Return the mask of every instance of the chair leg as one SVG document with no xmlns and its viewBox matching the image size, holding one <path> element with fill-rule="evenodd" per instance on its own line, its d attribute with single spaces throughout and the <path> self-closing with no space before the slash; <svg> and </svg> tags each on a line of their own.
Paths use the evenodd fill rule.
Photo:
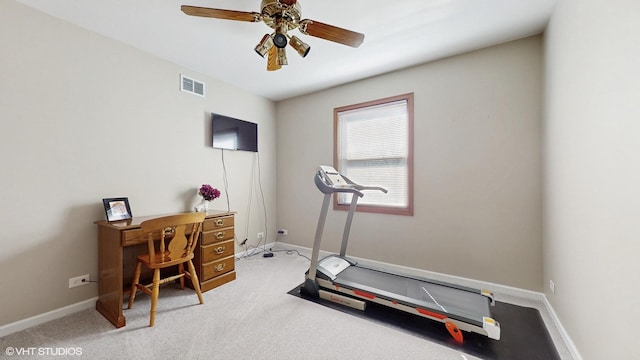
<svg viewBox="0 0 640 360">
<path fill-rule="evenodd" d="M 150 322 L 149 326 L 151 327 L 154 326 L 154 322 L 159 292 L 160 278 L 160 269 L 154 269 L 152 289 L 151 300 Z"/>
<path fill-rule="evenodd" d="M 185 272 L 184 269 L 184 263 L 180 263 L 178 266 L 178 272 L 179 274 L 183 274 Z M 185 287 L 185 285 L 184 276 L 183 276 L 181 277 L 180 278 L 180 286 L 183 291 Z"/>
<path fill-rule="evenodd" d="M 200 304 L 204 304 L 204 303 L 201 291 L 199 284 L 199 280 L 196 273 L 195 268 L 191 260 L 189 260 L 188 263 L 188 267 L 191 277 L 191 281 L 195 291 L 196 291 Z"/>
<path fill-rule="evenodd" d="M 136 295 L 137 290 L 137 286 L 135 286 L 139 283 L 139 279 L 141 274 L 141 267 L 142 263 L 138 262 L 137 263 L 135 270 L 134 277 L 132 282 L 130 295 L 128 305 L 128 309 L 131 309 Z"/>
</svg>

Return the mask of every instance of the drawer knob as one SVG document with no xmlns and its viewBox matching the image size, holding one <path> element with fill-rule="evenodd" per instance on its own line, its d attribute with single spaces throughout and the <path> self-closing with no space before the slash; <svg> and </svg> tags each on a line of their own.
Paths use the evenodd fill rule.
<svg viewBox="0 0 640 360">
<path fill-rule="evenodd" d="M 215 235 L 217 239 L 221 239 L 224 238 L 224 232 L 222 231 L 218 232 Z"/>
<path fill-rule="evenodd" d="M 223 271 L 225 267 L 225 263 L 222 263 L 215 266 L 215 271 L 218 272 Z"/>
<path fill-rule="evenodd" d="M 225 246 L 222 246 L 218 247 L 213 251 L 217 254 L 221 254 L 225 251 L 226 247 Z"/>
<path fill-rule="evenodd" d="M 224 224 L 224 219 L 216 219 L 215 222 L 216 226 L 223 226 Z"/>
</svg>

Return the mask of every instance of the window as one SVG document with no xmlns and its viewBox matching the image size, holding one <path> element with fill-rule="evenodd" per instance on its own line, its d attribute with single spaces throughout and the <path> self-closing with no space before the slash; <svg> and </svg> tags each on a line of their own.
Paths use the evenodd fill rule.
<svg viewBox="0 0 640 360">
<path fill-rule="evenodd" d="M 388 191 L 387 195 L 381 192 L 367 191 L 364 197 L 358 200 L 357 211 L 373 212 L 406 215 L 413 215 L 413 93 L 402 95 L 334 109 L 334 166 L 342 174 L 358 184 L 385 187 Z M 351 194 L 342 194 L 335 196 L 334 209 L 347 210 L 351 200 Z"/>
</svg>

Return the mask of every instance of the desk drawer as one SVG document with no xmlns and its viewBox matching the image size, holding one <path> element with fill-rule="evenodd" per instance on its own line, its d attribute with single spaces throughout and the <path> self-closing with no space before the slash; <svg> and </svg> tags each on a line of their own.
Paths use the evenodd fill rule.
<svg viewBox="0 0 640 360">
<path fill-rule="evenodd" d="M 215 230 L 217 229 L 234 226 L 234 215 L 229 215 L 220 217 L 206 219 L 203 223 L 203 231 Z"/>
<path fill-rule="evenodd" d="M 145 233 L 139 228 L 136 229 L 124 230 L 121 236 L 122 246 L 128 246 L 135 245 L 147 242 L 147 237 Z M 161 237 L 161 233 L 159 230 L 153 233 L 153 237 L 154 241 L 159 241 Z M 185 230 L 187 236 L 191 233 L 192 229 L 192 225 L 188 225 Z M 165 238 L 165 241 L 169 242 L 173 235 L 168 234 Z"/>
<path fill-rule="evenodd" d="M 212 289 L 234 280 L 236 279 L 236 271 L 232 271 L 222 275 L 206 281 L 201 281 L 201 292 L 205 292 Z M 189 281 L 186 282 L 189 284 Z"/>
<path fill-rule="evenodd" d="M 231 256 L 206 264 L 202 264 L 202 279 L 199 280 L 202 282 L 211 279 L 215 277 L 234 270 L 235 262 L 235 256 Z"/>
<path fill-rule="evenodd" d="M 234 228 L 227 228 L 223 229 L 214 231 L 206 231 L 202 233 L 201 247 L 203 246 L 227 240 L 234 240 Z"/>
<path fill-rule="evenodd" d="M 234 255 L 234 239 L 222 242 L 204 246 L 201 247 L 202 263 L 207 263 L 223 258 Z"/>
<path fill-rule="evenodd" d="M 122 231 L 121 240 L 122 238 L 122 246 L 127 246 L 134 245 L 148 242 L 144 232 L 140 228 L 136 229 Z"/>
</svg>

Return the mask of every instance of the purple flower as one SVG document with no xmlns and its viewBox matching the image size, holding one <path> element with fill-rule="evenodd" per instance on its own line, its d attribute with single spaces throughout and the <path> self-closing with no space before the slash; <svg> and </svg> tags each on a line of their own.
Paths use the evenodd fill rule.
<svg viewBox="0 0 640 360">
<path fill-rule="evenodd" d="M 221 193 L 218 189 L 214 188 L 207 184 L 203 184 L 199 189 L 199 193 L 205 200 L 210 201 L 220 197 Z"/>
</svg>

